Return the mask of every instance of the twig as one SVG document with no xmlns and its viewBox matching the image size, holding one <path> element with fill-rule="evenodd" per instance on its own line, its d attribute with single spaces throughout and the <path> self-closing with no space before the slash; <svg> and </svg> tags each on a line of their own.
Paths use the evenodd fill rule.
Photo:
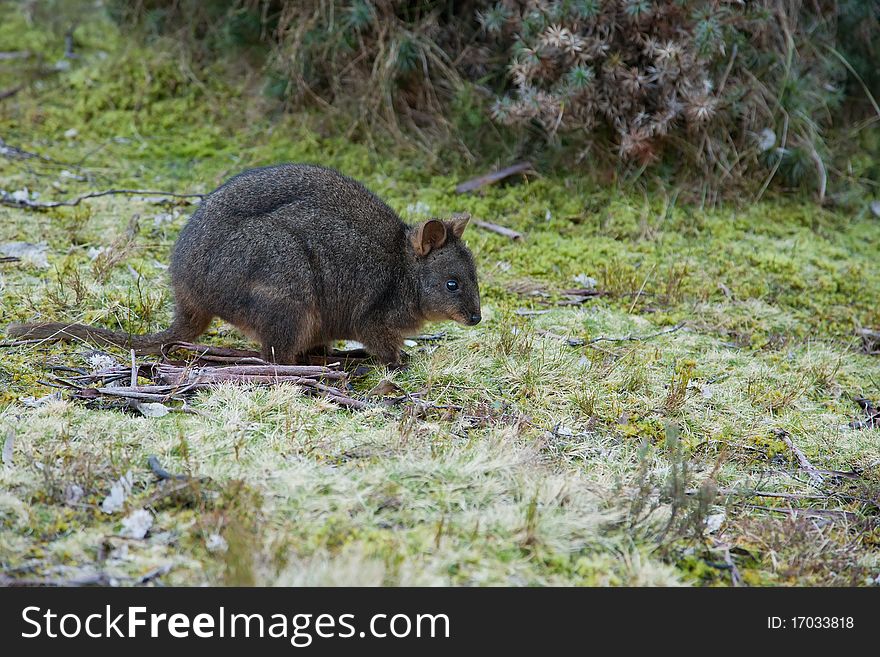
<svg viewBox="0 0 880 657">
<path fill-rule="evenodd" d="M 585 344 L 589 345 L 604 341 L 610 342 L 642 341 L 651 339 L 676 332 L 684 327 L 686 323 L 682 322 L 670 328 L 659 331 L 655 333 L 639 336 L 634 336 L 632 335 L 620 337 L 606 337 L 604 336 L 591 339 L 586 341 Z"/>
<path fill-rule="evenodd" d="M 785 514 L 794 517 L 801 515 L 809 517 L 824 518 L 843 518 L 849 520 L 859 517 L 856 513 L 848 511 L 835 509 L 820 509 L 800 508 L 778 507 L 772 507 L 750 504 L 742 505 L 753 509 Z"/>
<path fill-rule="evenodd" d="M 16 579 L 5 577 L 0 577 L 0 586 L 15 587 L 68 587 L 91 586 L 110 586 L 114 581 L 105 573 L 96 573 L 96 574 L 68 580 L 50 579 Z"/>
<path fill-rule="evenodd" d="M 180 367 L 171 365 L 159 365 L 160 378 L 170 383 L 181 384 L 189 380 L 208 381 L 217 377 L 221 380 L 231 379 L 246 376 L 263 376 L 281 380 L 287 377 L 316 377 L 339 380 L 348 378 L 347 372 L 322 366 L 280 365 L 237 365 L 222 367 L 205 367 L 197 369 Z"/>
<path fill-rule="evenodd" d="M 832 496 L 820 494 L 805 494 L 787 493 L 753 490 L 749 491 L 747 490 L 743 491 L 732 489 L 720 489 L 716 492 L 720 496 L 732 496 L 748 498 L 755 497 L 760 497 L 777 498 L 793 500 L 814 500 L 818 499 L 823 500 L 832 499 Z M 696 489 L 691 489 L 685 492 L 689 496 L 697 495 L 701 492 Z"/>
<path fill-rule="evenodd" d="M 413 337 L 412 340 L 428 342 L 443 340 L 446 336 L 446 331 L 429 334 L 421 334 Z"/>
<path fill-rule="evenodd" d="M 549 337 L 566 342 L 568 346 L 575 347 L 582 346 L 586 343 L 583 339 L 577 338 L 570 338 L 555 333 L 547 330 L 542 330 L 538 329 L 538 334 Z"/>
<path fill-rule="evenodd" d="M 510 166 L 469 180 L 458 185 L 455 191 L 460 194 L 472 191 L 484 186 L 492 184 L 511 176 L 520 173 L 524 173 L 533 171 L 533 166 L 530 161 L 516 163 Z"/>
<path fill-rule="evenodd" d="M 805 471 L 815 484 L 820 485 L 824 484 L 824 478 L 810 462 L 804 453 L 794 443 L 791 439 L 790 435 L 785 429 L 775 429 L 774 434 L 786 444 L 795 456 L 801 469 Z"/>
<path fill-rule="evenodd" d="M 556 305 L 563 306 L 568 306 L 581 305 L 593 298 L 608 294 L 596 288 L 580 288 L 566 289 L 559 291 L 565 298 L 565 300 L 556 302 Z"/>
<path fill-rule="evenodd" d="M 162 191 L 124 189 L 112 189 L 99 192 L 92 192 L 64 201 L 41 202 L 24 199 L 19 200 L 13 199 L 11 195 L 6 192 L 0 193 L 0 203 L 8 206 L 38 210 L 63 206 L 69 207 L 79 205 L 83 200 L 111 195 L 156 195 L 180 198 L 204 198 L 206 194 L 188 193 L 184 194 Z"/>
<path fill-rule="evenodd" d="M 514 241 L 519 241 L 523 239 L 523 235 L 520 233 L 509 228 L 485 221 L 476 219 L 472 219 L 472 223 L 478 227 L 483 229 L 509 238 Z"/>
<path fill-rule="evenodd" d="M 162 467 L 158 459 L 155 455 L 148 456 L 148 464 L 151 470 L 159 480 L 187 480 L 191 477 L 184 475 L 170 473 Z"/>
<path fill-rule="evenodd" d="M 25 85 L 21 84 L 2 91 L 0 91 L 0 101 L 5 99 L 13 96 L 25 88 Z"/>
<path fill-rule="evenodd" d="M 168 564 L 156 568 L 148 572 L 137 580 L 137 584 L 142 585 L 150 583 L 152 581 L 169 573 L 173 566 Z"/>
<path fill-rule="evenodd" d="M 865 412 L 866 418 L 863 420 L 855 420 L 849 424 L 849 428 L 858 429 L 875 428 L 880 427 L 880 408 L 869 399 L 862 397 L 856 397 L 853 401 Z"/>
<path fill-rule="evenodd" d="M 731 583 L 733 587 L 737 587 L 741 586 L 742 582 L 741 576 L 734 562 L 730 553 L 730 545 L 719 545 L 716 549 L 720 550 L 731 575 Z"/>
</svg>

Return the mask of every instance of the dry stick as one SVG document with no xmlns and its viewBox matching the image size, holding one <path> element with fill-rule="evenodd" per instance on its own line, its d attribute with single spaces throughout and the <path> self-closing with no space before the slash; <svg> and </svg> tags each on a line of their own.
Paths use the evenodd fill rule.
<svg viewBox="0 0 880 657">
<path fill-rule="evenodd" d="M 0 196 L 0 203 L 9 206 L 36 210 L 64 206 L 76 206 L 85 200 L 110 195 L 157 195 L 181 198 L 204 198 L 205 194 L 190 193 L 182 194 L 163 191 L 125 189 L 112 189 L 99 192 L 92 192 L 64 201 L 37 202 L 25 199 L 19 200 L 13 199 L 10 194 L 3 192 Z"/>
<path fill-rule="evenodd" d="M 332 401 L 346 407 L 360 409 L 364 409 L 370 407 L 367 403 L 350 397 L 335 388 L 321 384 L 314 379 L 302 377 L 283 377 L 267 375 L 251 375 L 229 376 L 216 375 L 209 377 L 202 377 L 184 387 L 177 385 L 156 385 L 132 387 L 118 387 L 93 389 L 99 394 L 143 401 L 152 401 L 163 402 L 172 399 L 180 399 L 183 394 L 191 391 L 207 389 L 214 384 L 223 382 L 269 384 L 285 382 L 298 384 L 307 390 L 311 389 L 321 393 Z"/>
<path fill-rule="evenodd" d="M 645 278 L 639 290 L 634 297 L 632 304 L 629 309 L 628 314 L 632 313 L 650 277 L 654 271 L 656 267 L 656 263 L 652 265 L 652 266 Z"/>
<path fill-rule="evenodd" d="M 796 517 L 799 515 L 810 516 L 820 518 L 836 518 L 853 519 L 857 517 L 856 513 L 848 511 L 836 509 L 819 509 L 801 508 L 779 507 L 773 507 L 751 504 L 741 505 L 753 509 L 784 514 Z"/>
<path fill-rule="evenodd" d="M 514 241 L 518 241 L 523 239 L 523 234 L 506 227 L 482 220 L 472 219 L 472 222 L 478 227 L 483 229 L 509 238 Z"/>
<path fill-rule="evenodd" d="M 162 467 L 158 459 L 155 455 L 148 456 L 148 465 L 153 473 L 156 475 L 159 480 L 187 480 L 190 478 L 186 475 L 172 474 L 170 473 Z"/>
<path fill-rule="evenodd" d="M 93 389 L 99 394 L 115 397 L 120 397 L 133 400 L 162 403 L 174 399 L 181 399 L 170 391 L 166 393 L 153 393 L 121 387 L 118 388 L 101 388 Z"/>
<path fill-rule="evenodd" d="M 137 581 L 137 585 L 144 585 L 169 573 L 174 566 L 167 564 L 162 566 L 155 568 L 139 578 Z"/>
<path fill-rule="evenodd" d="M 111 577 L 102 571 L 97 573 L 90 574 L 77 578 L 66 580 L 45 578 L 41 579 L 15 579 L 0 575 L 0 586 L 17 587 L 60 587 L 83 586 L 109 586 L 112 582 Z"/>
<path fill-rule="evenodd" d="M 810 462 L 804 453 L 792 441 L 789 433 L 783 429 L 778 429 L 773 431 L 776 436 L 786 443 L 786 444 L 795 456 L 798 461 L 800 468 L 804 470 L 815 484 L 820 485 L 824 484 L 824 478 Z"/>
<path fill-rule="evenodd" d="M 516 163 L 510 166 L 467 181 L 458 185 L 455 191 L 460 194 L 472 191 L 487 185 L 493 184 L 507 177 L 521 173 L 532 171 L 534 169 L 530 161 Z"/>
<path fill-rule="evenodd" d="M 5 90 L 0 91 L 0 101 L 5 99 L 13 96 L 25 88 L 25 85 L 18 85 Z"/>
<path fill-rule="evenodd" d="M 795 500 L 803 499 L 808 500 L 819 499 L 823 500 L 832 499 L 832 496 L 819 494 L 805 494 L 785 493 L 755 490 L 753 491 L 740 491 L 732 489 L 718 489 L 717 494 L 723 496 L 732 496 L 749 498 L 754 497 L 760 497 L 777 498 Z M 701 492 L 695 489 L 691 489 L 685 492 L 689 496 L 697 495 Z"/>
<path fill-rule="evenodd" d="M 196 378 L 202 374 L 211 375 L 217 373 L 236 376 L 247 375 L 260 375 L 284 377 L 289 376 L 320 377 L 335 379 L 343 379 L 348 377 L 347 372 L 322 366 L 294 365 L 235 365 L 224 367 L 203 367 L 198 369 Z M 194 371 L 183 367 L 160 364 L 159 371 L 164 374 L 173 375 L 181 375 L 185 373 Z"/>
<path fill-rule="evenodd" d="M 673 333 L 681 329 L 685 326 L 684 321 L 672 327 L 652 334 L 640 336 L 635 336 L 631 335 L 622 337 L 599 337 L 587 340 L 585 344 L 589 345 L 604 341 L 611 342 L 642 341 Z"/>
<path fill-rule="evenodd" d="M 730 545 L 717 545 L 715 549 L 721 551 L 723 559 L 729 570 L 731 575 L 731 583 L 733 587 L 740 587 L 742 582 L 741 576 L 734 562 L 730 553 Z"/>
</svg>

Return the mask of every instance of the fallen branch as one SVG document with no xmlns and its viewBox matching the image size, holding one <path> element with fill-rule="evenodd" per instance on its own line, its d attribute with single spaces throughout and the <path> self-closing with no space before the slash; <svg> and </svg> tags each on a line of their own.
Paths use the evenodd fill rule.
<svg viewBox="0 0 880 657">
<path fill-rule="evenodd" d="M 650 334 L 639 336 L 634 336 L 632 335 L 620 337 L 606 337 L 604 336 L 591 339 L 586 341 L 585 344 L 589 345 L 604 341 L 609 342 L 643 341 L 670 334 L 682 329 L 685 325 L 684 321 L 672 327 Z"/>
<path fill-rule="evenodd" d="M 817 509 L 801 508 L 779 507 L 772 507 L 750 504 L 743 504 L 743 506 L 753 509 L 785 514 L 797 518 L 800 514 L 807 517 L 824 518 L 842 518 L 848 520 L 857 520 L 858 514 L 844 510 L 832 509 Z"/>
<path fill-rule="evenodd" d="M 15 95 L 25 88 L 25 85 L 21 84 L 2 91 L 0 91 L 0 101 Z"/>
<path fill-rule="evenodd" d="M 78 376 L 68 380 L 55 378 L 69 388 L 76 388 L 75 398 L 92 400 L 102 396 L 121 398 L 131 401 L 164 403 L 171 400 L 184 401 L 184 395 L 209 388 L 220 383 L 273 385 L 286 382 L 298 385 L 307 393 L 325 396 L 335 403 L 348 408 L 363 409 L 370 405 L 365 402 L 352 398 L 337 388 L 320 383 L 321 379 L 344 381 L 349 376 L 346 372 L 323 366 L 275 365 L 268 364 L 250 365 L 187 367 L 168 364 L 153 366 L 112 367 L 94 374 Z M 146 374 L 152 380 L 158 382 L 150 385 L 136 385 L 137 376 Z M 129 378 L 129 386 L 107 385 L 110 381 L 117 381 L 123 378 Z M 84 387 L 84 383 L 104 383 L 96 388 Z"/>
<path fill-rule="evenodd" d="M 810 462 L 804 453 L 795 445 L 787 431 L 783 429 L 775 429 L 774 434 L 786 444 L 796 458 L 801 469 L 805 471 L 813 482 L 819 485 L 824 484 L 824 478 Z"/>
<path fill-rule="evenodd" d="M 604 336 L 586 340 L 578 338 L 570 338 L 545 330 L 539 330 L 538 333 L 545 336 L 565 341 L 570 346 L 574 347 L 587 345 L 588 346 L 602 341 L 612 342 L 643 341 L 651 339 L 676 332 L 685 326 L 684 322 L 673 327 L 651 334 L 638 336 L 608 337 Z"/>
<path fill-rule="evenodd" d="M 575 347 L 582 346 L 586 343 L 583 339 L 577 338 L 571 338 L 557 334 L 553 332 L 546 330 L 540 330 L 536 331 L 541 335 L 559 340 L 566 342 L 568 346 Z"/>
<path fill-rule="evenodd" d="M 191 478 L 185 475 L 172 474 L 165 470 L 161 465 L 158 459 L 155 455 L 148 456 L 148 464 L 151 470 L 159 480 L 187 480 Z"/>
<path fill-rule="evenodd" d="M 178 198 L 204 198 L 206 194 L 188 193 L 184 194 L 162 191 L 123 189 L 112 189 L 99 192 L 91 192 L 68 200 L 43 202 L 24 199 L 16 199 L 6 192 L 0 192 L 0 203 L 7 206 L 38 210 L 64 206 L 68 207 L 77 206 L 84 200 L 111 195 L 147 195 L 166 196 Z"/>
<path fill-rule="evenodd" d="M 471 219 L 472 223 L 478 227 L 483 229 L 509 238 L 514 241 L 519 241 L 523 239 L 523 235 L 520 233 L 511 229 L 500 225 L 485 221 L 476 219 Z"/>
<path fill-rule="evenodd" d="M 575 305 L 580 305 L 593 298 L 608 294 L 595 288 L 576 288 L 572 289 L 561 290 L 561 294 L 566 298 L 556 303 L 556 305 L 566 306 Z"/>
<path fill-rule="evenodd" d="M 0 577 L 0 586 L 11 587 L 66 587 L 99 586 L 104 587 L 111 586 L 114 580 L 110 576 L 105 573 L 98 573 L 68 580 L 44 578 L 46 579 L 17 579 L 6 577 Z"/>
<path fill-rule="evenodd" d="M 257 380 L 283 380 L 290 377 L 311 377 L 338 380 L 345 380 L 348 376 L 346 372 L 322 366 L 302 365 L 235 365 L 218 368 L 214 367 L 205 367 L 198 369 L 189 368 L 171 365 L 160 364 L 158 368 L 159 372 L 159 378 L 168 384 L 179 385 L 186 383 L 197 383 L 235 380 L 245 377 Z"/>
<path fill-rule="evenodd" d="M 517 163 L 499 170 L 491 172 L 469 180 L 458 185 L 455 191 L 460 194 L 470 192 L 485 186 L 493 184 L 511 176 L 522 173 L 533 172 L 533 167 L 530 162 L 526 161 Z"/>
<path fill-rule="evenodd" d="M 258 351 L 237 349 L 184 342 L 174 342 L 162 346 L 162 355 L 166 360 L 173 361 L 172 355 L 176 350 L 185 351 L 195 355 L 195 362 L 248 364 L 261 365 L 273 365 L 261 358 Z M 328 352 L 310 352 L 301 357 L 312 365 L 329 366 L 336 366 L 340 360 L 347 361 L 355 361 L 368 359 L 369 355 L 364 349 L 358 349 L 346 351 L 333 349 Z"/>
<path fill-rule="evenodd" d="M 166 565 L 155 568 L 142 576 L 137 580 L 137 585 L 144 585 L 169 573 L 172 569 L 173 565 Z"/>
<path fill-rule="evenodd" d="M 775 498 L 793 500 L 826 500 L 833 499 L 834 496 L 822 494 L 808 494 L 788 493 L 754 490 L 719 489 L 715 492 L 720 496 L 741 497 L 745 498 L 760 497 Z M 691 496 L 699 495 L 700 491 L 696 489 L 690 489 L 686 491 L 686 495 Z"/>
<path fill-rule="evenodd" d="M 880 408 L 869 399 L 861 397 L 857 397 L 853 401 L 864 411 L 866 418 L 855 420 L 847 425 L 851 428 L 856 429 L 863 429 L 880 428 Z"/>
</svg>

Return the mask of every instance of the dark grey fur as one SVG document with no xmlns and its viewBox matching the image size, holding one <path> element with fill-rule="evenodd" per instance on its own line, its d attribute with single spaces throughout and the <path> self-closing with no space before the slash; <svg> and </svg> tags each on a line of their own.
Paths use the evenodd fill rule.
<svg viewBox="0 0 880 657">
<path fill-rule="evenodd" d="M 480 322 L 480 300 L 473 256 L 460 238 L 468 220 L 467 216 L 446 221 L 430 220 L 416 226 L 407 226 L 396 213 L 360 183 L 325 167 L 290 164 L 248 170 L 236 176 L 206 197 L 182 231 L 173 252 L 170 268 L 176 315 L 170 328 L 156 334 L 133 336 L 94 327 L 59 323 L 12 325 L 7 333 L 16 337 L 69 339 L 74 337 L 133 348 L 140 353 L 156 353 L 164 343 L 197 339 L 216 315 L 261 343 L 263 358 L 280 363 L 295 362 L 298 354 L 337 339 L 356 339 L 385 364 L 398 365 L 404 336 L 417 330 L 427 320 L 451 319 L 470 325 Z M 448 290 L 449 280 L 458 281 L 458 290 Z"/>
</svg>

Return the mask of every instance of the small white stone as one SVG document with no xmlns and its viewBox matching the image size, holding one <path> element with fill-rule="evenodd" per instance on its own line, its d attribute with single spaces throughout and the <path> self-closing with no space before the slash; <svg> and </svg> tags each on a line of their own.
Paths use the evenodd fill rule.
<svg viewBox="0 0 880 657">
<path fill-rule="evenodd" d="M 228 548 L 228 543 L 221 535 L 214 533 L 209 536 L 206 541 L 206 549 L 211 552 L 226 552 Z"/>
<path fill-rule="evenodd" d="M 144 538 L 152 526 L 153 522 L 153 517 L 151 513 L 144 509 L 140 509 L 133 512 L 122 520 L 123 528 L 120 535 L 124 537 L 132 538 L 140 540 Z"/>
<path fill-rule="evenodd" d="M 121 509 L 132 490 L 133 478 L 130 470 L 113 484 L 109 493 L 102 502 L 101 509 L 106 513 L 111 514 Z"/>
</svg>

